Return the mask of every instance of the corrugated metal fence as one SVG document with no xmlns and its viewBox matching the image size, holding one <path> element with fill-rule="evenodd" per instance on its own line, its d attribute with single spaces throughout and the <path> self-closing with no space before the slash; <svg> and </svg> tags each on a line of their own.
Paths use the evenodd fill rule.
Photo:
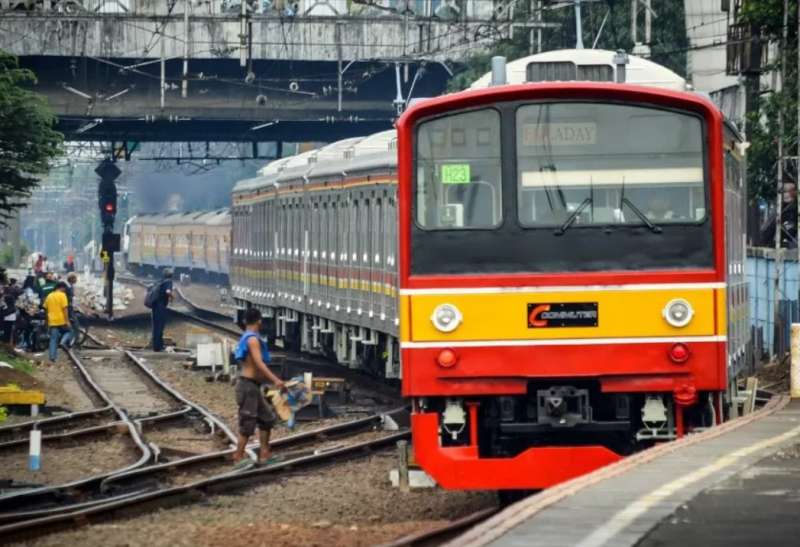
<svg viewBox="0 0 800 547">
<path fill-rule="evenodd" d="M 800 322 L 800 286 L 798 282 L 799 267 L 796 250 L 786 250 L 780 271 L 778 309 L 780 316 L 776 333 L 775 322 L 775 288 L 776 264 L 774 249 L 754 248 L 748 249 L 747 272 L 749 284 L 750 315 L 753 334 L 752 341 L 756 358 L 785 353 L 789 349 L 790 327 L 792 322 Z"/>
</svg>

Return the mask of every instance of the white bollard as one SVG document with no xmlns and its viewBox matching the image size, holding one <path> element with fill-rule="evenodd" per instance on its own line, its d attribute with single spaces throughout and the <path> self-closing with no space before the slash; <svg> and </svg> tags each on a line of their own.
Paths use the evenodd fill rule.
<svg viewBox="0 0 800 547">
<path fill-rule="evenodd" d="M 793 323 L 791 326 L 791 342 L 790 346 L 791 350 L 790 373 L 790 396 L 793 398 L 800 398 L 800 323 Z"/>
<path fill-rule="evenodd" d="M 230 342 L 227 338 L 223 338 L 222 343 L 222 357 L 223 373 L 228 376 L 230 375 L 230 355 L 231 351 Z"/>
<path fill-rule="evenodd" d="M 30 431 L 29 460 L 29 471 L 37 471 L 40 469 L 41 461 L 41 430 L 35 429 Z"/>
</svg>

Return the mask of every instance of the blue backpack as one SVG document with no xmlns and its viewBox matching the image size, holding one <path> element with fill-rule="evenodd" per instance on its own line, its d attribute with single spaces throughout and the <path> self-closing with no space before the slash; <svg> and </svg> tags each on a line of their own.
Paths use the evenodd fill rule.
<svg viewBox="0 0 800 547">
<path fill-rule="evenodd" d="M 234 359 L 236 363 L 241 363 L 246 359 L 248 352 L 248 340 L 252 337 L 258 337 L 261 347 L 262 358 L 265 363 L 270 362 L 271 359 L 266 342 L 255 333 L 247 331 L 242 335 L 234 351 Z"/>
</svg>

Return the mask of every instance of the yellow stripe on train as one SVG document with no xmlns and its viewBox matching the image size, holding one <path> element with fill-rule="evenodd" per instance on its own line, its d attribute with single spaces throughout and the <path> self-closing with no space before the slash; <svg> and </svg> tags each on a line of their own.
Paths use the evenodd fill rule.
<svg viewBox="0 0 800 547">
<path fill-rule="evenodd" d="M 403 341 L 566 339 L 587 338 L 722 335 L 726 330 L 724 319 L 715 324 L 715 290 L 717 294 L 716 313 L 724 312 L 725 289 L 647 289 L 634 291 L 592 290 L 573 292 L 462 294 L 437 294 L 411 295 L 406 306 L 411 328 L 400 330 L 411 338 L 400 338 Z M 597 303 L 597 326 L 575 326 L 530 328 L 528 322 L 530 305 L 562 304 L 560 303 Z M 677 328 L 668 324 L 662 313 L 668 302 L 677 297 L 689 301 L 694 311 L 693 320 L 683 328 Z M 431 320 L 435 307 L 445 303 L 457 306 L 464 320 L 453 332 L 445 333 L 436 329 Z"/>
</svg>

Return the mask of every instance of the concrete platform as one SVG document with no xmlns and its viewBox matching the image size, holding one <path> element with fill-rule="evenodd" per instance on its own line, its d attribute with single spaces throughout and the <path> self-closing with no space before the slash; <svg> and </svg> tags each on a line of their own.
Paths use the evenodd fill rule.
<svg viewBox="0 0 800 547">
<path fill-rule="evenodd" d="M 580 477 L 517 503 L 453 541 L 451 545 L 490 546 L 614 546 L 641 545 L 650 547 L 666 545 L 794 545 L 800 535 L 800 401 L 777 396 L 762 410 L 701 433 L 650 449 L 588 475 Z"/>
</svg>

